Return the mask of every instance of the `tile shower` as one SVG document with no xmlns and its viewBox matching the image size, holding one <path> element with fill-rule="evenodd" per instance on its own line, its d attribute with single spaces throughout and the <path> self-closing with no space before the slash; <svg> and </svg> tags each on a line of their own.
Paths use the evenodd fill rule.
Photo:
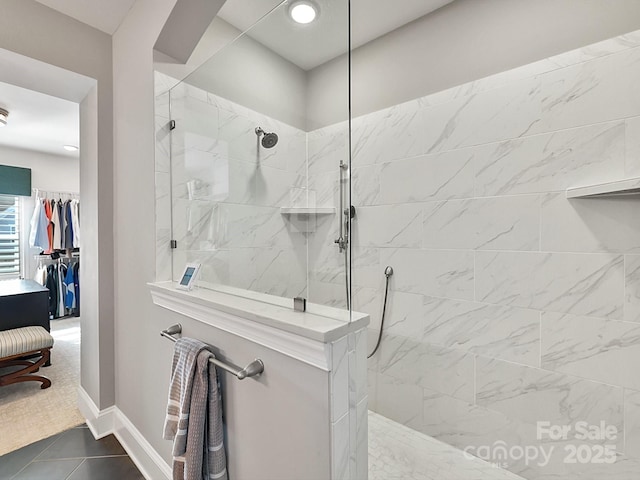
<svg viewBox="0 0 640 480">
<path fill-rule="evenodd" d="M 352 119 L 352 202 L 358 210 L 352 225 L 353 309 L 371 314 L 371 340 L 379 327 L 386 264 L 394 267 L 381 350 L 368 362 L 369 410 L 462 449 L 496 445 L 554 447 L 554 453 L 547 465 L 511 458 L 498 463 L 527 479 L 632 479 L 640 469 L 640 376 L 635 373 L 640 357 L 640 219 L 637 196 L 567 200 L 565 188 L 640 176 L 640 34 L 634 33 Z M 179 226 L 209 280 L 289 297 L 302 293 L 313 302 L 344 307 L 344 262 L 333 242 L 338 230 L 338 216 L 317 217 L 313 235 L 304 234 L 280 214 L 279 207 L 291 205 L 298 191 L 318 205 L 337 207 L 339 174 L 337 166 L 348 145 L 348 131 L 342 123 L 306 132 L 270 119 L 194 87 L 185 87 L 185 107 L 201 114 L 222 134 L 224 129 L 251 138 L 251 129 L 259 125 L 280 135 L 282 152 L 261 162 L 262 175 L 256 178 L 241 148 L 221 152 L 199 142 L 206 134 L 193 129 L 184 134 L 184 162 L 212 162 L 235 186 L 233 206 L 220 203 L 204 212 L 182 212 L 185 224 Z M 168 96 L 157 96 L 157 223 L 158 279 L 170 279 L 169 222 L 166 213 L 190 195 L 178 169 L 172 206 L 169 167 Z M 537 423 L 575 426 L 577 421 L 614 426 L 618 434 L 614 440 L 537 439 Z M 616 464 L 564 463 L 568 444 L 613 444 L 618 457 Z M 261 219 L 244 244 L 229 245 L 227 231 L 242 232 L 247 203 Z"/>
</svg>

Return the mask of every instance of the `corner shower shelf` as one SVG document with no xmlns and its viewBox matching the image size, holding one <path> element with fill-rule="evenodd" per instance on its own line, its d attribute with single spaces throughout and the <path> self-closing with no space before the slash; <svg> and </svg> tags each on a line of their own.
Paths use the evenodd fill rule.
<svg viewBox="0 0 640 480">
<path fill-rule="evenodd" d="M 282 215 L 326 215 L 335 214 L 335 207 L 316 207 L 318 208 L 310 207 L 281 207 L 280 211 Z"/>
<path fill-rule="evenodd" d="M 566 192 L 567 198 L 583 198 L 618 195 L 636 195 L 640 194 L 640 177 L 621 180 L 579 187 L 568 188 Z"/>
</svg>

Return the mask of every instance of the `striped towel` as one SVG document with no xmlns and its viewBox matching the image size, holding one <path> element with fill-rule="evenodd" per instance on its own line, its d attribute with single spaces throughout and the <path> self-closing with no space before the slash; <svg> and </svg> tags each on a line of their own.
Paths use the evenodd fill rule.
<svg viewBox="0 0 640 480">
<path fill-rule="evenodd" d="M 173 480 L 210 480 L 214 479 L 227 480 L 226 457 L 223 440 L 222 408 L 215 368 L 209 361 L 213 354 L 204 343 L 188 338 L 180 338 L 175 345 L 167 411 L 164 427 L 164 439 L 173 440 Z"/>
</svg>

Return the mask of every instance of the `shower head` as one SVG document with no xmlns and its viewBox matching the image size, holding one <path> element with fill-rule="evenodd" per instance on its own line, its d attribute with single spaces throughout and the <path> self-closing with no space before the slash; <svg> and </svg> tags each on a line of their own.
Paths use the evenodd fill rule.
<svg viewBox="0 0 640 480">
<path fill-rule="evenodd" d="M 387 278 L 393 275 L 394 272 L 392 267 L 391 266 L 387 266 L 384 272 L 384 273 Z"/>
<path fill-rule="evenodd" d="M 278 135 L 275 133 L 270 133 L 266 132 L 260 127 L 256 127 L 255 132 L 257 136 L 264 135 L 261 141 L 261 143 L 264 148 L 272 148 L 277 144 L 278 140 Z"/>
</svg>

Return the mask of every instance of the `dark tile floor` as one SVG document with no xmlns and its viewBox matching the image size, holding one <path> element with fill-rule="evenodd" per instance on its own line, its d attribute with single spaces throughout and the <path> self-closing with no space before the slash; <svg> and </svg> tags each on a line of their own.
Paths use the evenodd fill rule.
<svg viewBox="0 0 640 480">
<path fill-rule="evenodd" d="M 96 441 L 86 426 L 80 426 L 37 442 L 0 457 L 0 480 L 145 480 L 115 437 L 111 435 Z"/>
</svg>

